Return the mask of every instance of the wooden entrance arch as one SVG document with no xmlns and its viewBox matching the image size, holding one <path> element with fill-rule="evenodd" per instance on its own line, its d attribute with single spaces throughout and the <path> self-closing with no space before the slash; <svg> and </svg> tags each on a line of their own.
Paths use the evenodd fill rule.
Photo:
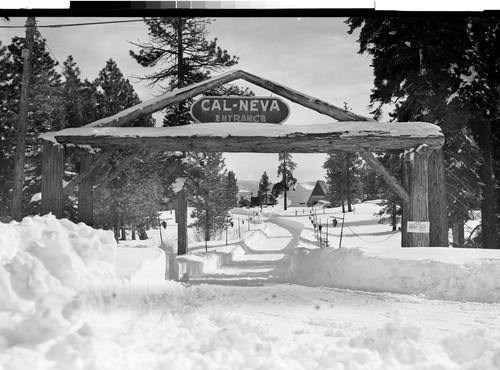
<svg viewBox="0 0 500 370">
<path fill-rule="evenodd" d="M 448 246 L 448 234 L 442 148 L 445 138 L 438 126 L 423 122 L 378 122 L 345 110 L 336 106 L 241 70 L 235 70 L 187 87 L 168 93 L 82 127 L 66 129 L 41 135 L 44 142 L 42 178 L 42 214 L 52 213 L 57 217 L 62 218 L 64 194 L 78 184 L 81 199 L 91 200 L 93 188 L 92 174 L 95 169 L 107 161 L 114 149 L 121 148 L 140 150 L 279 153 L 284 151 L 292 153 L 325 153 L 335 151 L 354 151 L 359 153 L 363 159 L 379 172 L 396 193 L 403 199 L 403 228 L 402 247 Z M 255 123 L 212 123 L 196 124 L 177 127 L 126 127 L 136 119 L 155 112 L 186 99 L 196 97 L 204 92 L 237 79 L 245 80 L 338 121 L 326 124 L 292 126 Z M 64 146 L 69 144 L 102 149 L 99 155 L 83 154 L 81 172 L 64 187 L 62 182 L 64 163 Z M 404 181 L 401 185 L 375 157 L 374 152 L 394 152 L 403 153 Z M 407 221 L 430 221 L 430 233 L 406 233 Z M 80 220 L 92 226 L 92 202 L 79 202 Z M 124 165 L 118 167 L 123 170 L 127 164 L 125 158 Z"/>
</svg>

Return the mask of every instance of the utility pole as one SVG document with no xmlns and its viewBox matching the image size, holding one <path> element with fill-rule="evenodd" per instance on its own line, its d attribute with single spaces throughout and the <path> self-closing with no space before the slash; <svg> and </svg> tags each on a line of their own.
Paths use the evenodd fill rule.
<svg viewBox="0 0 500 370">
<path fill-rule="evenodd" d="M 35 27 L 36 27 L 35 17 L 27 17 L 25 45 L 21 55 L 23 59 L 23 68 L 21 92 L 20 106 L 15 155 L 14 182 L 13 187 L 12 210 L 12 219 L 16 221 L 21 221 L 22 217 L 22 195 L 25 176 L 24 171 L 26 144 L 26 138 L 29 95 L 29 82 L 31 74 L 31 63 L 34 40 Z"/>
<path fill-rule="evenodd" d="M 283 175 L 284 193 L 284 209 L 286 212 L 287 208 L 287 190 L 286 171 L 286 157 L 284 153 L 283 155 Z"/>
</svg>

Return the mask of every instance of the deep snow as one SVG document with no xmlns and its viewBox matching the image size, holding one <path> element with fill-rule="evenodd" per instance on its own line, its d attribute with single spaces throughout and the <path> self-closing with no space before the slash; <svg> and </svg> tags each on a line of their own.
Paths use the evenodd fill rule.
<svg viewBox="0 0 500 370">
<path fill-rule="evenodd" d="M 355 212 L 346 215 L 342 246 L 338 249 L 340 226 L 329 228 L 329 248 L 319 248 L 310 221 L 310 209 L 292 208 L 285 212 L 278 207 L 265 209 L 255 217 L 255 210 L 236 210 L 233 219 L 239 219 L 239 226 L 229 230 L 229 241 L 210 242 L 207 254 L 203 242 L 195 242 L 195 236 L 190 234 L 190 252 L 199 261 L 218 255 L 231 255 L 223 265 L 212 264 L 201 274 L 191 276 L 190 285 L 167 280 L 138 284 L 117 277 L 133 274 L 140 270 L 151 272 L 147 264 L 163 254 L 152 246 L 140 248 L 132 243 L 120 243 L 117 248 L 111 233 L 47 216 L 27 218 L 20 223 L 0 224 L 0 367 L 7 369 L 247 369 L 497 369 L 500 362 L 500 251 L 466 250 L 447 248 L 400 249 L 399 233 L 390 232 L 388 226 L 379 224 L 373 214 L 378 208 L 375 201 L 356 206 Z M 161 238 L 169 248 L 175 247 L 175 225 L 170 221 Z M 338 209 L 316 209 L 316 217 L 324 222 L 332 216 L 341 217 Z M 151 243 L 159 245 L 158 229 L 150 231 Z M 251 214 L 255 223 L 247 224 Z"/>
</svg>

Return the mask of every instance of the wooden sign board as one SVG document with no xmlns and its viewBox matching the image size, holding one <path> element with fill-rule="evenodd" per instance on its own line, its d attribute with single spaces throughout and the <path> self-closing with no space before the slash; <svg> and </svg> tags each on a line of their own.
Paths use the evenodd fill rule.
<svg viewBox="0 0 500 370">
<path fill-rule="evenodd" d="M 408 221 L 407 224 L 407 232 L 410 233 L 427 233 L 427 235 L 430 231 L 430 222 L 420 221 Z"/>
<path fill-rule="evenodd" d="M 210 96 L 203 97 L 194 102 L 191 107 L 191 115 L 198 123 L 221 122 L 238 122 L 261 123 L 270 123 L 279 124 L 285 121 L 288 117 L 290 113 L 289 106 L 283 101 L 276 97 L 251 97 L 229 96 Z"/>
</svg>

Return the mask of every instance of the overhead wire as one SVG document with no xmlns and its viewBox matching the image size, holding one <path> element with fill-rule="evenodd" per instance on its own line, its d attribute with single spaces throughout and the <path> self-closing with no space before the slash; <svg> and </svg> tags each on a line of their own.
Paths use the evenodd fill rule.
<svg viewBox="0 0 500 370">
<path fill-rule="evenodd" d="M 36 31 L 40 37 L 43 41 L 45 47 L 46 47 L 57 63 L 57 64 L 63 73 L 64 75 L 64 69 L 59 61 L 47 43 L 45 38 L 42 35 L 38 29 L 38 26 L 36 30 Z"/>
<path fill-rule="evenodd" d="M 37 25 L 37 28 L 56 28 L 71 27 L 80 26 L 97 25 L 110 24 L 125 23 L 138 22 L 142 22 L 145 20 L 143 19 L 137 19 L 135 20 L 127 20 L 111 21 L 95 22 L 73 23 L 63 24 L 41 25 Z M 25 26 L 18 26 L 0 25 L 0 28 L 25 28 Z"/>
</svg>

